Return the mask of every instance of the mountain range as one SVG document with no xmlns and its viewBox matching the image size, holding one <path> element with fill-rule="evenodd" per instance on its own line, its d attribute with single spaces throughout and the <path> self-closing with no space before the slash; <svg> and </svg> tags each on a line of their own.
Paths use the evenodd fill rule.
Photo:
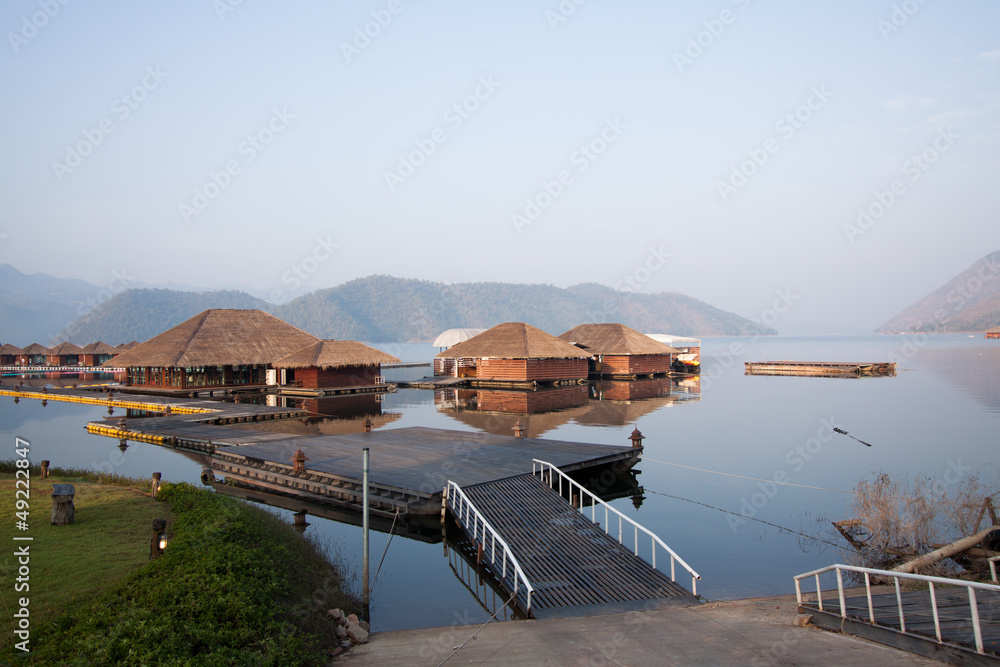
<svg viewBox="0 0 1000 667">
<path fill-rule="evenodd" d="M 981 332 L 1000 325 L 1000 251 L 996 251 L 979 260 L 937 289 L 909 306 L 877 328 L 875 333 L 910 332 Z"/>
<path fill-rule="evenodd" d="M 80 345 L 99 340 L 113 345 L 132 340 L 145 340 L 208 308 L 250 308 L 263 310 L 319 337 L 374 342 L 430 341 L 443 330 L 459 327 L 487 328 L 506 321 L 523 321 L 557 335 L 583 322 L 620 322 L 644 332 L 695 336 L 777 334 L 775 330 L 682 294 L 621 292 L 592 282 L 567 288 L 536 284 L 474 283 L 447 284 L 381 275 L 370 276 L 307 294 L 280 306 L 238 290 L 196 292 L 157 288 L 103 289 L 80 280 L 56 278 L 42 274 L 24 275 L 7 263 L 0 268 L 5 288 L 0 295 L 0 342 L 23 346 L 36 341 L 49 346 L 67 340 Z"/>
</svg>

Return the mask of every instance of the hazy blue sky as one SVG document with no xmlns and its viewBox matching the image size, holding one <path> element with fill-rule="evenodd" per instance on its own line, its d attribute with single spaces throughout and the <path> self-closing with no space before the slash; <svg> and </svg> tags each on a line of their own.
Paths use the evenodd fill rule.
<svg viewBox="0 0 1000 667">
<path fill-rule="evenodd" d="M 563 286 L 590 281 L 646 292 L 678 291 L 748 317 L 758 317 L 783 293 L 793 306 L 773 325 L 782 332 L 868 331 L 1000 245 L 1000 3 L 984 1 L 677 2 L 582 0 L 307 2 L 204 0 L 161 3 L 10 0 L 1 4 L 2 56 L 0 260 L 25 271 L 79 277 L 106 287 L 119 272 L 144 283 L 180 282 L 200 286 L 247 285 L 282 300 L 374 273 L 443 281 L 545 282 Z"/>
</svg>

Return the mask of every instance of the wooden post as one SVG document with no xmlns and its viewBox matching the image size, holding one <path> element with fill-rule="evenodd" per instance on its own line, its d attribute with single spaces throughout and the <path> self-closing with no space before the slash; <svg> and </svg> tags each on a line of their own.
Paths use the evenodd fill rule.
<svg viewBox="0 0 1000 667">
<path fill-rule="evenodd" d="M 52 498 L 51 521 L 51 525 L 65 525 L 74 523 L 75 517 L 75 509 L 73 501 L 75 494 L 75 489 L 73 485 L 69 484 L 53 484 Z"/>
<path fill-rule="evenodd" d="M 153 498 L 157 498 L 161 482 L 161 472 L 153 472 L 152 475 L 152 485 L 151 494 Z"/>
<path fill-rule="evenodd" d="M 41 478 L 44 479 L 48 477 L 48 472 L 50 461 L 48 460 L 42 460 L 40 463 L 41 474 Z"/>
</svg>

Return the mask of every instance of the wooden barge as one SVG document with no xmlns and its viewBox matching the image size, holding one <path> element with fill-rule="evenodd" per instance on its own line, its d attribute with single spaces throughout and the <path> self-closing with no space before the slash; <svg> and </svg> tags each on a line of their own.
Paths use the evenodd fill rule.
<svg viewBox="0 0 1000 667">
<path fill-rule="evenodd" d="M 745 362 L 745 375 L 778 375 L 828 377 L 863 377 L 896 376 L 896 364 L 892 362 L 825 362 L 803 361 L 765 361 L 761 362 Z"/>
</svg>

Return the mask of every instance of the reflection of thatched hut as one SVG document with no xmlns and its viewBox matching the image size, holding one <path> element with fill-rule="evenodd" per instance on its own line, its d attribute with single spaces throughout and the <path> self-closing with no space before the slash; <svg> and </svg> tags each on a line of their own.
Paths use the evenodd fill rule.
<svg viewBox="0 0 1000 667">
<path fill-rule="evenodd" d="M 80 364 L 84 366 L 98 366 L 109 360 L 115 353 L 115 348 L 100 341 L 89 344 L 83 347 L 80 357 Z"/>
<path fill-rule="evenodd" d="M 591 370 L 595 375 L 608 376 L 634 376 L 667 373 L 671 370 L 672 355 L 678 351 L 624 325 L 617 323 L 594 323 L 580 325 L 560 335 L 560 339 L 580 347 L 593 357 Z"/>
<path fill-rule="evenodd" d="M 8 343 L 0 346 L 0 365 L 8 366 L 18 364 L 18 356 L 22 354 L 22 349 L 13 345 Z"/>
<path fill-rule="evenodd" d="M 381 363 L 399 363 L 398 358 L 361 343 L 352 341 L 321 340 L 273 362 L 272 367 L 284 372 L 285 380 L 279 384 L 289 384 L 309 388 L 335 388 L 364 386 L 381 384 Z"/>
<path fill-rule="evenodd" d="M 473 377 L 480 381 L 519 382 L 536 382 L 587 379 L 587 353 L 541 330 L 521 322 L 510 322 L 499 325 L 454 346 L 435 356 L 434 375 L 450 375 L 460 377 Z"/>
<path fill-rule="evenodd" d="M 46 358 L 50 353 L 50 349 L 37 343 L 34 343 L 22 349 L 21 353 L 18 358 L 18 365 L 25 366 L 40 366 L 46 364 Z"/>
<path fill-rule="evenodd" d="M 273 316 L 258 310 L 211 309 L 207 310 L 107 361 L 104 365 L 126 368 L 126 385 L 177 389 L 191 389 L 230 386 L 265 385 L 267 368 L 275 361 L 316 342 L 317 338 Z"/>
</svg>

